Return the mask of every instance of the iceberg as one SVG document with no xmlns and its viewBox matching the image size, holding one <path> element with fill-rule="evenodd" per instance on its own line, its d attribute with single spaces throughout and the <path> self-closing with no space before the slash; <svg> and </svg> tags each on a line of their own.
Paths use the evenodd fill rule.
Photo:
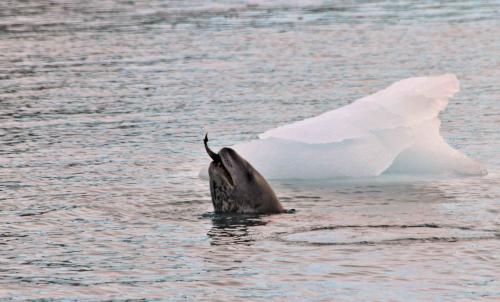
<svg viewBox="0 0 500 302">
<path fill-rule="evenodd" d="M 439 113 L 446 108 L 449 98 L 459 91 L 459 82 L 454 74 L 447 74 L 438 76 L 408 78 L 394 83 L 388 87 L 371 95 L 362 98 L 340 108 L 326 112 L 320 115 L 269 130 L 259 135 L 259 139 L 235 145 L 233 148 L 268 179 L 316 179 L 376 177 L 385 174 L 426 175 L 430 174 L 465 175 L 483 175 L 488 172 L 481 164 L 449 146 L 440 134 L 440 124 Z M 206 169 L 199 172 L 202 176 L 206 173 Z"/>
</svg>

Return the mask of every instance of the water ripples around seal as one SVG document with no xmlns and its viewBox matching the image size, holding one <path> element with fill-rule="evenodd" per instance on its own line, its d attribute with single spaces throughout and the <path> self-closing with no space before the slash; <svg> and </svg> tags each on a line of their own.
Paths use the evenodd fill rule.
<svg viewBox="0 0 500 302">
<path fill-rule="evenodd" d="M 396 244 L 401 245 L 413 243 L 444 242 L 454 242 L 468 240 L 472 241 L 490 239 L 498 239 L 500 235 L 497 230 L 478 230 L 467 227 L 441 226 L 434 224 L 423 224 L 419 225 L 352 225 L 324 226 L 296 232 L 289 234 L 280 234 L 279 238 L 284 241 L 294 244 L 299 243 L 317 245 L 352 245 L 365 244 L 369 245 L 386 244 Z"/>
</svg>

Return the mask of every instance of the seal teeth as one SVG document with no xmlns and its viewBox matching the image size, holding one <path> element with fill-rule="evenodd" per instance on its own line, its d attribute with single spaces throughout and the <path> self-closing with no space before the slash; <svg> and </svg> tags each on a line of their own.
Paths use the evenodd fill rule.
<svg viewBox="0 0 500 302">
<path fill-rule="evenodd" d="M 206 135 L 204 139 L 204 144 L 206 151 L 208 154 L 212 159 L 214 161 L 218 163 L 222 161 L 221 160 L 220 155 L 219 155 L 211 150 L 208 146 L 208 133 L 206 133 Z"/>
</svg>

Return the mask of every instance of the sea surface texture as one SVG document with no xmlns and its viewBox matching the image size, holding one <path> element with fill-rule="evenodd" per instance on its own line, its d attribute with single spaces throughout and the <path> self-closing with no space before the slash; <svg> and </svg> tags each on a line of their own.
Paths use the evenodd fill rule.
<svg viewBox="0 0 500 302">
<path fill-rule="evenodd" d="M 339 301 L 500 301 L 500 3 L 496 1 L 179 1 L 106 0 L 66 1 L 0 1 L 0 301 Z M 489 174 L 475 177 L 381 177 L 362 179 L 299 181 L 272 180 L 271 184 L 285 207 L 297 209 L 295 214 L 248 217 L 214 216 L 207 180 L 198 178 L 198 171 L 209 162 L 201 141 L 208 130 L 212 149 L 248 142 L 267 130 L 334 110 L 403 78 L 454 73 L 462 85 L 441 116 L 441 132 L 447 143 L 484 165 Z"/>
</svg>

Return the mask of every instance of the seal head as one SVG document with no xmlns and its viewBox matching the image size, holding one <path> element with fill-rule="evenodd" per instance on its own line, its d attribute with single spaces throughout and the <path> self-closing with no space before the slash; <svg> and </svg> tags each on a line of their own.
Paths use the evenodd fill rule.
<svg viewBox="0 0 500 302">
<path fill-rule="evenodd" d="M 208 139 L 205 135 L 204 143 L 207 153 L 213 160 L 209 168 L 210 187 L 213 205 L 216 213 L 230 213 L 261 214 L 282 213 L 286 212 L 268 183 L 260 173 L 234 150 L 230 148 L 223 148 L 217 153 L 213 152 L 207 145 Z"/>
</svg>

